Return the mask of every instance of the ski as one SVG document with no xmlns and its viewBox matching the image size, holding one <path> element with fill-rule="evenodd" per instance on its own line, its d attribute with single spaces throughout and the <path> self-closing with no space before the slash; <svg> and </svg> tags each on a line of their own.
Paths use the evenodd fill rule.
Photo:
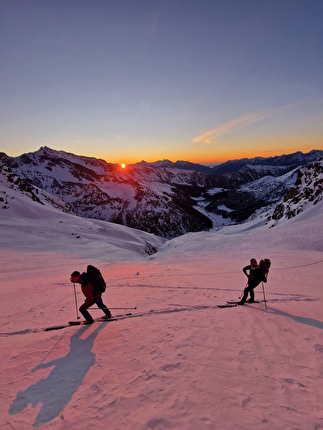
<svg viewBox="0 0 323 430">
<path fill-rule="evenodd" d="M 105 319 L 94 319 L 93 323 L 96 322 L 100 322 L 105 323 L 117 320 L 117 318 L 111 317 L 113 318 Z M 83 325 L 83 323 L 83 321 L 68 321 L 68 324 L 72 326 L 73 325 Z M 84 324 L 85 325 L 92 325 L 90 324 Z"/>
<path fill-rule="evenodd" d="M 50 331 L 63 329 L 72 326 L 77 325 L 82 325 L 82 321 L 69 321 L 67 324 L 48 327 L 41 330 L 46 331 Z M 104 319 L 98 318 L 93 321 L 95 322 L 103 322 L 107 323 L 112 321 L 116 321 L 125 317 L 131 316 L 133 314 L 131 313 L 125 313 L 127 314 L 123 314 L 112 316 L 112 318 L 108 319 Z"/>
<path fill-rule="evenodd" d="M 46 331 L 59 330 L 65 328 L 69 326 L 67 325 L 58 325 L 56 326 L 48 327 L 41 330 Z"/>
<path fill-rule="evenodd" d="M 227 304 L 237 304 L 240 302 L 236 301 L 227 301 Z M 245 304 L 260 303 L 259 301 L 255 301 L 251 302 L 246 301 Z"/>
<path fill-rule="evenodd" d="M 237 301 L 227 301 L 227 304 L 221 305 L 217 305 L 218 308 L 228 308 L 235 307 L 239 306 L 239 302 Z M 251 303 L 246 302 L 245 304 L 259 303 L 260 303 L 259 301 L 255 301 Z"/>
<path fill-rule="evenodd" d="M 123 314 L 112 316 L 112 317 L 108 319 L 98 318 L 94 319 L 94 322 L 99 322 L 106 323 L 120 319 L 120 318 L 132 315 L 132 313 L 126 313 L 128 314 Z M 83 325 L 83 323 L 83 321 L 69 321 L 68 324 L 71 325 Z M 88 325 L 87 324 L 84 324 L 84 325 Z M 91 325 L 92 324 L 88 324 L 89 325 Z"/>
<path fill-rule="evenodd" d="M 239 306 L 236 304 L 232 304 L 234 303 L 230 304 L 229 303 L 227 304 L 221 305 L 217 305 L 218 308 L 230 308 Z"/>
</svg>

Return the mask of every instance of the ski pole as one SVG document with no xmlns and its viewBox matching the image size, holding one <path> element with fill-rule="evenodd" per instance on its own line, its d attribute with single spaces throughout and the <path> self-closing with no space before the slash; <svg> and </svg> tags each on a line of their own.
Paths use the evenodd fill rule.
<svg viewBox="0 0 323 430">
<path fill-rule="evenodd" d="M 266 310 L 267 308 L 267 303 L 266 305 L 267 301 L 265 295 L 264 283 L 262 281 L 262 285 L 264 300 Z"/>
<path fill-rule="evenodd" d="M 136 307 L 114 307 L 94 308 L 90 307 L 87 309 L 96 310 L 104 309 L 117 310 L 123 309 L 128 310 L 133 310 L 138 308 Z"/>
<path fill-rule="evenodd" d="M 74 290 L 75 305 L 76 309 L 76 318 L 78 319 L 80 318 L 78 314 L 78 310 L 77 299 L 75 286 L 75 282 L 73 282 Z"/>
<path fill-rule="evenodd" d="M 245 287 L 244 288 L 240 296 L 239 295 L 239 299 L 241 299 L 244 293 L 244 292 L 248 285 L 249 280 L 248 280 Z"/>
</svg>

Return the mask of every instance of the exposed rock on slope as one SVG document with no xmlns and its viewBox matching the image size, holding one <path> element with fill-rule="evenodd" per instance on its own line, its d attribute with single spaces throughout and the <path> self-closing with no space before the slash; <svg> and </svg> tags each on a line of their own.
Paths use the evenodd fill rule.
<svg viewBox="0 0 323 430">
<path fill-rule="evenodd" d="M 323 158 L 322 158 L 312 163 L 307 167 L 302 169 L 298 172 L 298 176 L 294 186 L 289 189 L 285 196 L 283 201 L 275 209 L 272 218 L 276 222 L 284 218 L 289 219 L 294 217 L 300 213 L 309 205 L 316 205 L 323 197 Z"/>
</svg>

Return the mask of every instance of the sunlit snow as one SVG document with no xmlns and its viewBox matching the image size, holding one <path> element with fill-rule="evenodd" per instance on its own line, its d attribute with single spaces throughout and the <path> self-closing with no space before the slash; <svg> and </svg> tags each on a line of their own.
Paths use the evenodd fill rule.
<svg viewBox="0 0 323 430">
<path fill-rule="evenodd" d="M 200 429 L 260 430 L 275 429 L 318 429 L 323 427 L 323 340 L 322 333 L 323 201 L 305 208 L 301 214 L 291 220 L 284 220 L 272 229 L 260 215 L 248 223 L 225 227 L 217 232 L 190 233 L 170 241 L 139 231 L 101 221 L 80 218 L 34 202 L 1 183 L 0 193 L 7 192 L 9 208 L 0 208 L 2 310 L 1 315 L 1 376 L 0 429 L 118 429 L 122 430 L 175 429 L 193 430 Z M 113 313 L 132 312 L 131 316 L 113 322 L 71 327 L 55 331 L 43 331 L 48 327 L 65 324 L 77 316 L 70 275 L 73 270 L 84 270 L 89 262 L 100 268 L 109 284 L 103 300 L 111 308 L 137 308 L 130 310 L 113 309 Z M 229 309 L 218 309 L 217 305 L 239 297 L 246 284 L 246 278 L 242 271 L 251 258 L 271 258 L 272 264 L 265 290 L 269 309 L 262 303 Z M 148 243 L 160 250 L 152 255 L 144 253 Z M 256 299 L 263 300 L 263 293 L 260 285 L 256 290 Z M 78 307 L 84 299 L 79 288 L 77 298 Z M 98 317 L 102 311 L 93 309 L 92 315 Z"/>
</svg>

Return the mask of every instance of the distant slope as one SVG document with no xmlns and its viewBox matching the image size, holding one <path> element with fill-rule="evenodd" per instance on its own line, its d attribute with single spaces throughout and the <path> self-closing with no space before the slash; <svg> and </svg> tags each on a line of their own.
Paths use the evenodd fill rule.
<svg viewBox="0 0 323 430">
<path fill-rule="evenodd" d="M 297 168 L 290 171 L 279 176 L 267 175 L 259 179 L 247 182 L 232 189 L 221 189 L 213 195 L 206 193 L 203 202 L 199 203 L 204 208 L 211 213 L 224 218 L 224 220 L 230 219 L 232 223 L 236 223 L 245 222 L 249 218 L 255 215 L 256 211 L 267 208 L 267 216 L 274 221 L 271 226 L 278 222 L 282 218 L 289 219 L 299 214 L 303 211 L 304 207 L 314 205 L 322 199 L 322 158 L 302 168 Z M 249 169 L 253 170 L 254 166 L 245 166 L 241 171 L 245 169 Z M 228 175 L 236 175 L 236 172 Z"/>
<path fill-rule="evenodd" d="M 178 169 L 194 171 L 207 174 L 208 173 L 212 173 L 212 169 L 209 167 L 204 165 L 193 163 L 186 161 L 180 161 L 172 162 L 169 160 L 164 159 L 166 160 L 162 160 L 150 163 L 145 161 L 142 161 L 138 163 L 133 164 L 132 166 L 137 167 L 143 167 L 154 168 L 161 169 L 159 168 L 174 169 Z"/>
<path fill-rule="evenodd" d="M 237 171 L 248 165 L 279 166 L 288 166 L 291 168 L 299 166 L 304 165 L 317 159 L 323 156 L 323 150 L 313 150 L 305 154 L 301 152 L 298 152 L 291 154 L 266 158 L 258 157 L 250 159 L 246 158 L 238 160 L 230 160 L 217 166 L 212 169 L 212 173 L 217 174 L 224 174 Z"/>
<path fill-rule="evenodd" d="M 299 166 L 304 165 L 317 159 L 323 156 L 323 150 L 313 150 L 308 153 L 303 153 L 299 151 L 295 153 L 272 157 L 264 157 L 246 158 L 235 160 L 229 160 L 212 168 L 207 166 L 186 161 L 179 161 L 173 162 L 167 159 L 154 162 L 150 162 L 142 161 L 132 165 L 136 167 L 147 167 L 157 169 L 163 168 L 168 169 L 179 169 L 195 171 L 207 174 L 211 174 L 224 175 L 224 174 L 236 172 L 242 169 L 246 166 L 256 166 L 287 167 L 290 169 Z"/>
<path fill-rule="evenodd" d="M 88 246 L 97 250 L 97 259 L 104 258 L 108 252 L 111 260 L 136 259 L 155 253 L 164 243 L 164 239 L 142 231 L 102 221 L 86 219 L 63 212 L 66 208 L 64 203 L 32 185 L 26 180 L 22 180 L 13 174 L 11 170 L 4 166 L 0 166 L 0 232 L 1 240 L 0 249 L 6 249 L 25 250 L 31 248 L 38 251 L 52 251 L 59 250 L 64 252 L 64 241 L 68 241 L 68 250 L 86 258 Z"/>
<path fill-rule="evenodd" d="M 279 204 L 276 207 L 273 214 L 272 219 L 275 223 L 279 222 L 283 220 L 287 220 L 295 217 L 304 211 L 318 204 L 323 198 L 323 157 L 303 169 L 299 170 L 296 181 L 293 187 L 291 187 L 284 197 L 283 201 Z"/>
</svg>

